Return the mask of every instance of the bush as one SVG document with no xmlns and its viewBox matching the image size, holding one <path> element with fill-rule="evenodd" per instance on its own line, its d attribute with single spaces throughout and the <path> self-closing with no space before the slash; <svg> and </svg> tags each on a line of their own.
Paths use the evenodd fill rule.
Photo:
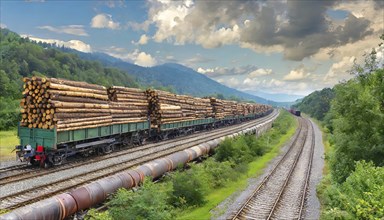
<svg viewBox="0 0 384 220">
<path fill-rule="evenodd" d="M 182 172 L 175 172 L 172 176 L 172 186 L 173 184 L 172 190 L 170 194 L 169 200 L 172 205 L 176 207 L 195 206 L 199 206 L 205 202 L 204 197 L 205 192 L 203 183 L 198 175 L 190 169 Z"/>
<path fill-rule="evenodd" d="M 208 158 L 202 165 L 203 171 L 210 177 L 209 182 L 205 182 L 210 184 L 211 188 L 215 189 L 218 188 L 223 187 L 227 182 L 231 180 L 235 180 L 239 173 L 235 172 L 236 171 L 232 168 L 233 164 L 232 163 L 228 161 L 222 162 L 218 162 L 212 159 L 212 158 Z"/>
<path fill-rule="evenodd" d="M 166 185 L 157 185 L 149 180 L 146 180 L 143 185 L 135 192 L 122 188 L 118 190 L 118 191 L 112 200 L 108 203 L 110 216 L 114 219 L 172 219 L 172 207 L 167 204 L 169 187 Z"/>
<path fill-rule="evenodd" d="M 381 219 L 384 215 L 384 206 L 383 208 L 384 200 L 384 167 L 375 167 L 372 162 L 361 161 L 356 163 L 355 169 L 342 185 L 334 184 L 328 187 L 325 192 L 324 202 L 328 208 L 323 213 L 324 218 L 329 219 Z"/>
</svg>

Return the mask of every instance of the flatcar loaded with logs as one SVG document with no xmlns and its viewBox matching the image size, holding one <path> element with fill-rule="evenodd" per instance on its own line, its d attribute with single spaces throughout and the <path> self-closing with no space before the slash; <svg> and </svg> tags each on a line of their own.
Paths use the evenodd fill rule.
<svg viewBox="0 0 384 220">
<path fill-rule="evenodd" d="M 163 91 L 150 89 L 144 91 L 139 89 L 114 86 L 107 88 L 103 86 L 80 82 L 61 79 L 40 77 L 23 78 L 24 84 L 23 98 L 20 103 L 22 116 L 18 129 L 18 135 L 20 139 L 20 145 L 16 146 L 18 159 L 42 166 L 59 165 L 68 157 L 77 154 L 88 156 L 94 154 L 107 154 L 120 147 L 140 145 L 147 140 L 163 140 L 177 136 L 189 134 L 199 130 L 208 130 L 257 118 L 269 114 L 272 110 L 271 106 L 222 100 L 210 97 L 204 98 L 199 98 L 183 95 L 178 95 Z"/>
</svg>

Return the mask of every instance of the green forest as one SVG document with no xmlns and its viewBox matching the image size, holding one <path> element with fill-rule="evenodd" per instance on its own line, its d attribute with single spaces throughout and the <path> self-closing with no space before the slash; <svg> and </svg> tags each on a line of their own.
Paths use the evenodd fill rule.
<svg viewBox="0 0 384 220">
<path fill-rule="evenodd" d="M 22 78 L 32 76 L 43 76 L 68 79 L 87 82 L 107 86 L 115 85 L 131 87 L 138 87 L 136 80 L 125 72 L 115 68 L 105 67 L 100 62 L 90 61 L 80 59 L 78 55 L 67 53 L 61 51 L 53 45 L 39 42 L 33 42 L 29 39 L 20 37 L 19 35 L 7 29 L 1 29 L 0 34 L 0 105 L 0 130 L 8 129 L 17 125 L 19 114 L 19 98 L 21 100 Z"/>
<path fill-rule="evenodd" d="M 355 65 L 349 72 L 355 76 L 350 80 L 339 84 L 331 89 L 327 88 L 313 93 L 304 98 L 301 103 L 298 103 L 295 107 L 322 122 L 331 148 L 326 154 L 326 161 L 329 172 L 318 189 L 323 207 L 322 218 L 327 219 L 381 219 L 384 215 L 384 134 L 384 70 L 382 60 L 378 60 L 376 51 L 372 49 L 372 53 L 365 55 L 365 65 Z M 384 40 L 384 35 L 380 38 Z"/>
</svg>

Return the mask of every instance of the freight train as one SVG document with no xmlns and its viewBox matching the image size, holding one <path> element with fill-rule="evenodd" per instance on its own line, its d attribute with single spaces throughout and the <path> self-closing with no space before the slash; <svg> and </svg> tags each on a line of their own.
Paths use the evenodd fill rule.
<svg viewBox="0 0 384 220">
<path fill-rule="evenodd" d="M 300 117 L 301 115 L 301 111 L 299 110 L 297 110 L 293 108 L 292 108 L 288 111 L 291 113 L 294 115 L 295 115 Z"/>
<path fill-rule="evenodd" d="M 62 164 L 67 158 L 76 154 L 80 154 L 85 157 L 96 154 L 106 154 L 124 146 L 142 145 L 146 140 L 155 141 L 169 139 L 177 136 L 190 134 L 196 131 L 208 130 L 252 120 L 266 115 L 272 112 L 272 107 L 267 105 L 244 103 L 240 103 L 212 98 L 198 98 L 182 95 L 177 95 L 162 91 L 149 89 L 145 91 L 133 88 L 117 87 L 106 88 L 102 86 L 80 82 L 51 78 L 31 77 L 33 78 L 24 78 L 24 97 L 21 102 L 22 119 L 18 127 L 18 134 L 20 141 L 20 145 L 16 146 L 16 153 L 19 160 L 39 165 L 43 167 Z"/>
</svg>

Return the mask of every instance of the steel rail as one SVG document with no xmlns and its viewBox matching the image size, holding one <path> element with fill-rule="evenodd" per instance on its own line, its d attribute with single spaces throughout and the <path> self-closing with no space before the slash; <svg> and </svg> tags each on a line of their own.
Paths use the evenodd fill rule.
<svg viewBox="0 0 384 220">
<path fill-rule="evenodd" d="M 311 127 L 312 134 L 313 134 L 311 143 L 310 156 L 309 162 L 307 167 L 307 171 L 305 179 L 305 183 L 303 188 L 303 192 L 300 204 L 299 214 L 298 215 L 298 219 L 302 219 L 304 207 L 305 205 L 305 201 L 307 193 L 309 183 L 312 167 L 313 158 L 314 154 L 315 142 L 315 133 L 313 125 L 311 121 L 309 120 Z"/>
<path fill-rule="evenodd" d="M 232 218 L 233 220 L 237 219 L 241 219 L 238 217 L 240 217 L 242 213 L 245 208 L 251 201 L 254 197 L 267 182 L 272 176 L 280 166 L 282 163 L 288 156 L 292 150 L 294 145 L 296 144 L 298 140 L 302 130 L 303 125 L 301 121 L 299 119 L 299 128 L 298 128 L 293 141 L 290 145 L 288 150 L 284 153 L 282 157 L 278 162 L 273 168 L 271 172 L 266 176 L 264 177 L 262 181 L 254 191 L 253 189 L 253 191 L 246 201 L 246 202 L 242 204 L 242 205 L 235 214 Z"/>
</svg>

